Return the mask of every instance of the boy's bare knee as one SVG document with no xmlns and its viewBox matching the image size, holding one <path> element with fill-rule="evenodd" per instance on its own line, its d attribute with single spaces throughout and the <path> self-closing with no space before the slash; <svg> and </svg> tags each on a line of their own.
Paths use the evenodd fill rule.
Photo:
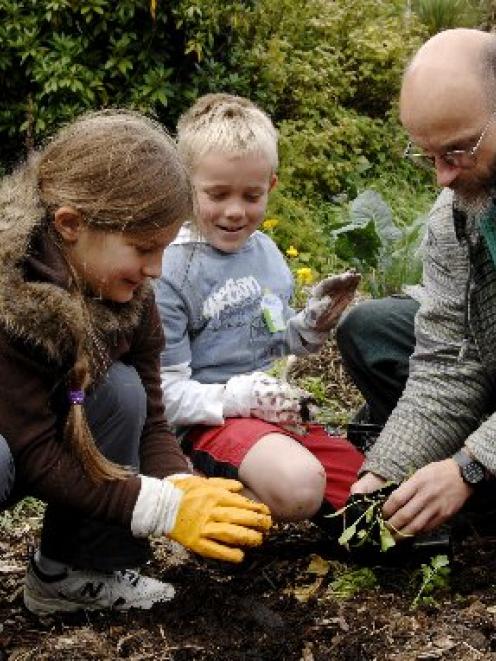
<svg viewBox="0 0 496 661">
<path fill-rule="evenodd" d="M 268 495 L 271 502 L 269 506 L 275 519 L 286 521 L 297 521 L 312 517 L 321 506 L 324 495 L 326 479 L 324 469 L 316 467 L 299 470 L 282 471 L 274 481 L 271 491 Z"/>
<path fill-rule="evenodd" d="M 250 449 L 239 468 L 239 479 L 255 493 L 258 499 L 268 505 L 274 518 L 281 521 L 297 521 L 312 517 L 322 505 L 326 483 L 325 470 L 316 457 L 290 437 L 279 433 L 271 433 L 262 438 Z"/>
</svg>

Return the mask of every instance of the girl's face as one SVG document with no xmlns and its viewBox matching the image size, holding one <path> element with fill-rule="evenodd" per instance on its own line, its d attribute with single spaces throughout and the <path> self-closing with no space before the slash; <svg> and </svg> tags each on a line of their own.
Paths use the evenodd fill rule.
<svg viewBox="0 0 496 661">
<path fill-rule="evenodd" d="M 196 192 L 198 208 L 197 213 L 199 225 L 209 244 L 221 251 L 230 253 L 238 251 L 263 221 L 266 209 L 269 191 L 273 188 L 277 180 L 266 157 L 258 153 L 232 154 L 214 150 L 209 152 L 197 162 L 192 175 L 192 181 Z"/>
<path fill-rule="evenodd" d="M 61 209 L 55 215 L 54 224 L 64 240 L 68 260 L 89 289 L 97 296 L 103 299 L 119 303 L 125 303 L 131 300 L 135 292 L 147 278 L 155 278 L 160 277 L 163 251 L 175 238 L 180 227 L 180 223 L 143 235 L 121 232 L 112 232 L 91 228 L 79 221 L 69 226 L 65 225 L 61 228 L 57 224 L 57 215 Z"/>
</svg>

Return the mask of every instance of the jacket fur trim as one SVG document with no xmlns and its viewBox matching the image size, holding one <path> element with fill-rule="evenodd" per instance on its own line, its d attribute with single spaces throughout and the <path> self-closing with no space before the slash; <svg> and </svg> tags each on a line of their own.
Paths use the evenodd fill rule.
<svg viewBox="0 0 496 661">
<path fill-rule="evenodd" d="M 36 180 L 28 167 L 4 178 L 0 187 L 0 325 L 11 338 L 18 339 L 40 349 L 49 361 L 61 366 L 74 358 L 77 338 L 84 338 L 88 355 L 93 356 L 101 352 L 101 345 L 97 338 L 107 338 L 122 332 L 127 332 L 138 325 L 144 301 L 151 293 L 151 288 L 147 283 L 136 293 L 131 302 L 124 304 L 110 303 L 85 295 L 86 313 L 79 297 L 68 290 L 72 281 L 69 269 L 60 250 L 49 231 L 45 210 L 38 198 Z M 95 360 L 94 368 L 103 363 Z"/>
</svg>

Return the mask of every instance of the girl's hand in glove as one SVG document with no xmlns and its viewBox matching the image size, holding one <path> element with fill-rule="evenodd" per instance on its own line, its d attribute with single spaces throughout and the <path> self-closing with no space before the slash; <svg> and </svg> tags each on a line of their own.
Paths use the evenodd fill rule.
<svg viewBox="0 0 496 661">
<path fill-rule="evenodd" d="M 301 425 L 308 410 L 308 403 L 312 398 L 308 392 L 261 372 L 252 373 L 233 377 L 226 382 L 224 397 L 224 417 L 255 417 L 281 425 Z"/>
<path fill-rule="evenodd" d="M 263 531 L 268 531 L 272 524 L 269 510 L 266 505 L 252 501 L 236 493 L 244 487 L 240 482 L 218 478 L 210 479 L 194 476 L 182 478 L 174 478 L 170 481 L 183 492 L 173 526 L 167 536 L 202 556 L 238 563 L 242 561 L 244 554 L 239 546 L 251 547 L 260 545 L 263 540 Z"/>
<path fill-rule="evenodd" d="M 324 279 L 313 288 L 302 314 L 302 321 L 307 328 L 317 332 L 328 332 L 336 325 L 345 309 L 350 304 L 354 297 L 356 289 L 362 276 L 353 269 L 342 274 L 328 277 Z"/>
<path fill-rule="evenodd" d="M 243 551 L 237 547 L 261 545 L 263 539 L 263 533 L 271 528 L 272 522 L 269 510 L 266 505 L 249 500 L 238 493 L 244 487 L 239 481 L 220 478 L 207 478 L 186 474 L 177 474 L 161 479 L 140 475 L 141 487 L 132 513 L 131 530 L 134 536 L 141 537 L 167 535 L 191 550 L 204 556 L 232 562 L 240 562 L 243 558 Z"/>
</svg>

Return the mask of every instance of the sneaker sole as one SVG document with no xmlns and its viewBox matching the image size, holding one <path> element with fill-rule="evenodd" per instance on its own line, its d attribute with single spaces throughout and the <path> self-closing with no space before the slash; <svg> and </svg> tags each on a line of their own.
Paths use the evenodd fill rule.
<svg viewBox="0 0 496 661">
<path fill-rule="evenodd" d="M 175 592 L 175 588 L 170 584 L 167 588 L 167 593 L 156 599 L 148 599 L 142 602 L 125 603 L 118 603 L 119 599 L 111 606 L 105 606 L 98 604 L 81 604 L 81 602 L 73 602 L 63 599 L 55 599 L 38 597 L 34 597 L 25 590 L 23 595 L 25 607 L 32 613 L 38 616 L 50 615 L 57 613 L 71 613 L 79 611 L 108 610 L 125 611 L 133 608 L 141 610 L 148 610 L 155 604 L 167 602 L 173 599 Z"/>
</svg>

